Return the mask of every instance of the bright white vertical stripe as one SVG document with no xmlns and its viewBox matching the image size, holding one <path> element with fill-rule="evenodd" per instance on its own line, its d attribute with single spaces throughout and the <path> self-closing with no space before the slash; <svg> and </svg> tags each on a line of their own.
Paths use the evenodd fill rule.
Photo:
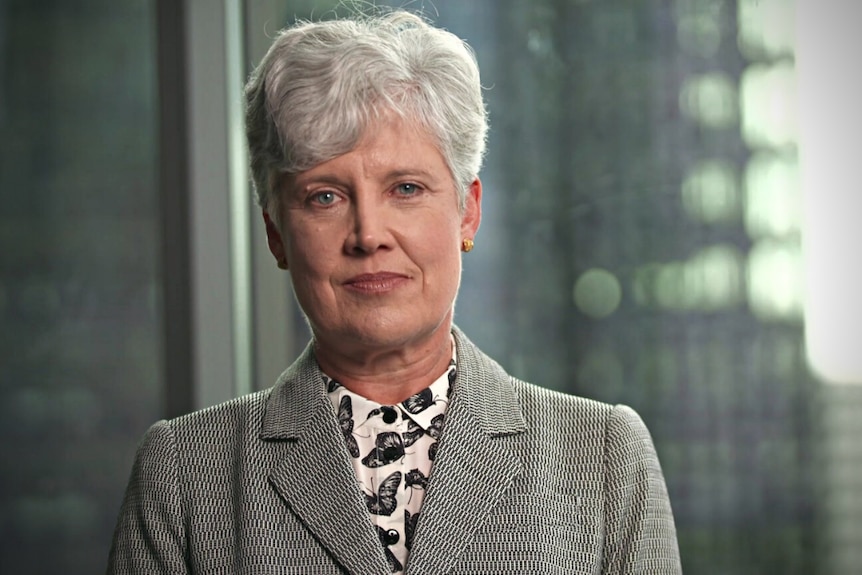
<svg viewBox="0 0 862 575">
<path fill-rule="evenodd" d="M 222 3 L 209 0 L 186 0 L 188 56 L 190 179 L 190 208 L 194 365 L 194 408 L 202 408 L 228 400 L 235 395 L 234 334 L 232 315 L 232 293 L 230 265 L 230 212 L 228 187 L 230 175 L 227 168 L 226 71 L 224 42 L 225 16 Z"/>
<path fill-rule="evenodd" d="M 247 155 L 244 131 L 244 110 L 242 100 L 242 88 L 245 77 L 243 62 L 244 51 L 243 6 L 242 0 L 225 0 L 226 99 L 227 103 L 227 149 L 228 157 L 230 222 L 232 307 L 235 381 L 235 391 L 238 396 L 252 391 L 253 370 L 252 341 L 253 320 L 252 297 L 251 206 L 251 196 L 248 182 Z"/>
<path fill-rule="evenodd" d="M 295 315 L 296 311 L 289 274 L 278 268 L 265 240 L 265 228 L 260 212 L 252 207 L 252 246 L 254 327 L 253 350 L 255 360 L 253 371 L 254 380 L 253 387 L 259 389 L 271 386 L 280 374 L 303 348 L 308 338 L 307 332 L 295 329 Z M 291 20 L 291 15 L 295 14 L 290 2 L 263 2 L 256 0 L 246 2 L 245 20 L 246 40 L 246 63 L 250 66 L 258 64 L 271 44 L 276 30 Z"/>
<path fill-rule="evenodd" d="M 806 341 L 809 363 L 814 373 L 825 382 L 862 384 L 862 239 L 862 83 L 862 68 L 858 60 L 862 50 L 862 35 L 858 32 L 862 17 L 862 3 L 857 0 L 799 0 L 797 6 L 797 43 L 796 54 L 800 108 L 799 156 L 804 203 L 803 245 L 806 269 L 806 296 L 805 309 Z"/>
</svg>

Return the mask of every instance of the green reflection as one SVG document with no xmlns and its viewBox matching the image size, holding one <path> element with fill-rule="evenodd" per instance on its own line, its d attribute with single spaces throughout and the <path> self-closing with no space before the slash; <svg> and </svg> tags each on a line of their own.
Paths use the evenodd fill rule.
<svg viewBox="0 0 862 575">
<path fill-rule="evenodd" d="M 592 318 L 603 318 L 612 314 L 619 306 L 622 294 L 621 286 L 617 278 L 611 273 L 602 269 L 595 268 L 586 271 L 577 280 L 574 287 L 574 301 L 579 310 Z"/>
<path fill-rule="evenodd" d="M 792 53 L 795 45 L 795 22 L 796 4 L 795 0 L 738 0 L 737 7 L 738 29 L 738 45 L 741 53 L 749 60 L 774 57 Z"/>
<path fill-rule="evenodd" d="M 676 262 L 671 262 L 660 267 L 656 275 L 653 291 L 655 300 L 659 306 L 668 309 L 684 309 L 688 307 L 685 302 L 686 298 L 684 275 L 684 264 Z"/>
<path fill-rule="evenodd" d="M 716 223 L 732 221 L 741 213 L 741 203 L 740 192 L 735 169 L 730 163 L 718 160 L 707 160 L 696 165 L 687 177 L 682 186 L 682 196 L 684 209 L 695 219 L 707 223 Z"/>
<path fill-rule="evenodd" d="M 746 168 L 745 175 L 746 198 L 745 203 L 745 218 L 746 230 L 751 237 L 781 237 L 799 234 L 802 224 L 802 199 L 798 163 L 795 156 L 759 153 L 753 156 Z"/>
<path fill-rule="evenodd" d="M 738 116 L 737 91 L 735 84 L 727 74 L 722 72 L 712 72 L 687 78 L 680 91 L 680 109 L 687 116 L 707 127 L 717 129 L 732 127 L 736 124 Z"/>
<path fill-rule="evenodd" d="M 796 97 L 797 86 L 795 70 L 792 64 L 784 62 L 773 65 L 752 65 L 745 69 L 740 80 L 740 103 L 742 119 L 742 139 L 753 149 L 766 147 L 781 148 L 794 145 L 798 139 L 798 107 Z"/>
<path fill-rule="evenodd" d="M 786 320 L 801 320 L 803 313 L 803 288 L 804 282 L 801 250 L 798 244 L 766 239 L 756 243 L 750 252 L 747 272 L 748 298 L 752 312 L 763 321 Z"/>
<path fill-rule="evenodd" d="M 694 308 L 712 311 L 734 307 L 742 300 L 742 265 L 743 259 L 735 247 L 719 245 L 707 248 L 698 253 L 686 266 L 686 273 L 687 291 L 690 295 L 689 301 Z"/>
<path fill-rule="evenodd" d="M 733 308 L 741 304 L 744 298 L 744 257 L 734 246 L 724 245 L 715 245 L 701 250 L 688 261 L 646 265 L 636 272 L 633 287 L 634 299 L 638 304 L 648 306 L 653 305 L 660 308 L 681 311 L 706 311 L 711 312 Z"/>
<path fill-rule="evenodd" d="M 720 13 L 725 7 L 725 3 L 720 0 L 700 1 L 677 2 L 675 6 L 675 12 L 677 28 L 677 41 L 682 51 L 688 54 L 705 58 L 715 56 L 722 42 L 722 34 Z"/>
</svg>

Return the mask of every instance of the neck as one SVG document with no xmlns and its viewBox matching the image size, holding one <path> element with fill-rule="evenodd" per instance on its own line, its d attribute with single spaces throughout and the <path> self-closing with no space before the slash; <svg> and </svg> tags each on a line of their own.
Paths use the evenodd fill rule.
<svg viewBox="0 0 862 575">
<path fill-rule="evenodd" d="M 321 370 L 351 391 L 381 404 L 392 405 L 399 403 L 429 386 L 448 369 L 452 354 L 450 329 L 444 329 L 419 344 L 403 346 L 392 350 L 365 350 L 343 353 L 319 340 L 315 340 L 315 355 Z"/>
</svg>

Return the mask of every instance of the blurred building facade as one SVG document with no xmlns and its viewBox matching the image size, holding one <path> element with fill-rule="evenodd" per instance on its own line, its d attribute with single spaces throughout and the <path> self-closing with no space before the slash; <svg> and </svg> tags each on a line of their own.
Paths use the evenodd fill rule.
<svg viewBox="0 0 862 575">
<path fill-rule="evenodd" d="M 468 41 L 477 52 L 493 126 L 483 179 L 485 216 L 475 250 L 468 256 L 455 320 L 476 342 L 514 374 L 537 384 L 637 408 L 653 433 L 674 506 L 685 572 L 699 575 L 836 574 L 862 570 L 862 450 L 859 446 L 862 385 L 825 383 L 808 368 L 805 313 L 804 209 L 796 101 L 796 3 L 789 0 L 582 1 L 574 0 L 440 0 L 407 4 Z M 0 146 L 0 351 L 3 466 L 0 482 L 0 572 L 84 574 L 102 570 L 135 445 L 150 423 L 270 385 L 308 338 L 285 277 L 270 262 L 244 173 L 238 105 L 242 78 L 261 57 L 276 30 L 296 18 L 329 17 L 344 7 L 331 0 L 74 0 L 0 0 Z"/>
</svg>

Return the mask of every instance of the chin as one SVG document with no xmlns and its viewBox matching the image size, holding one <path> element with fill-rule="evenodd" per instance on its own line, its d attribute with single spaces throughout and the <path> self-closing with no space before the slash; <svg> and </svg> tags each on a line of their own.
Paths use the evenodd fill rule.
<svg viewBox="0 0 862 575">
<path fill-rule="evenodd" d="M 369 350 L 389 350 L 403 348 L 411 344 L 431 337 L 443 327 L 449 327 L 445 317 L 438 322 L 417 322 L 415 315 L 395 317 L 388 317 L 384 314 L 380 314 L 375 317 L 370 317 L 363 321 L 346 325 L 334 330 L 326 330 L 331 336 L 324 339 L 330 344 L 343 349 L 362 348 Z"/>
</svg>

